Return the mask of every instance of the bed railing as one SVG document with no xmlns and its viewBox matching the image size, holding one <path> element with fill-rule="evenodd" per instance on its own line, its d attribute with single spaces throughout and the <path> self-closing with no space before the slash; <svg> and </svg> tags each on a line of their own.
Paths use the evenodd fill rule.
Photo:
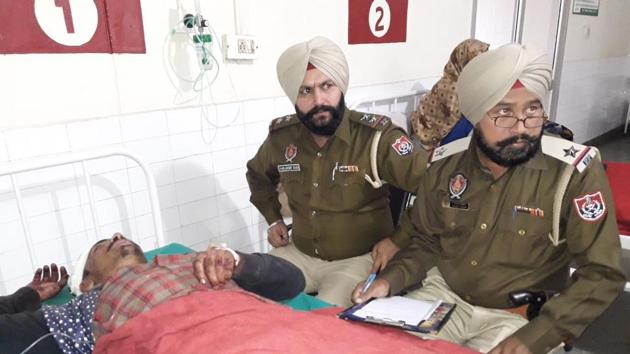
<svg viewBox="0 0 630 354">
<path fill-rule="evenodd" d="M 34 253 L 34 244 L 27 219 L 22 192 L 17 176 L 21 173 L 79 163 L 87 190 L 87 194 L 93 226 L 95 231 L 95 235 L 101 235 L 99 217 L 97 213 L 92 180 L 88 165 L 89 161 L 119 156 L 131 160 L 139 166 L 145 177 L 148 191 L 157 245 L 162 247 L 165 243 L 158 195 L 155 180 L 152 172 L 146 164 L 136 155 L 123 149 L 113 148 L 81 151 L 40 158 L 7 163 L 0 165 L 0 177 L 5 176 L 9 177 L 12 185 L 27 251 L 33 270 L 39 265 Z M 135 240 L 132 234 L 131 238 Z"/>
</svg>

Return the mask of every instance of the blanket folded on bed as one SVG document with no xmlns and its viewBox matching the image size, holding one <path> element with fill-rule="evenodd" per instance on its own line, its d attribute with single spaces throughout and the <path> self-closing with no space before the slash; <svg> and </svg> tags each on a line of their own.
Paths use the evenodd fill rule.
<svg viewBox="0 0 630 354">
<path fill-rule="evenodd" d="M 298 312 L 287 307 L 265 301 L 251 294 L 233 291 L 217 291 L 213 292 L 195 292 L 160 305 L 130 320 L 113 332 L 100 338 L 97 342 L 94 353 L 152 353 L 247 353 L 251 352 L 288 353 L 325 353 L 348 352 L 379 353 L 475 353 L 471 350 L 440 340 L 428 341 L 417 338 L 400 330 L 365 324 L 349 323 L 334 317 L 341 308 L 331 308 L 314 312 Z"/>
</svg>

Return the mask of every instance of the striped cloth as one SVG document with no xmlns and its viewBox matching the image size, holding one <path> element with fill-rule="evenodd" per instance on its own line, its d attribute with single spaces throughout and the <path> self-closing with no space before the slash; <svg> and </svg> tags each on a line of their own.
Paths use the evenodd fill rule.
<svg viewBox="0 0 630 354">
<path fill-rule="evenodd" d="M 113 277 L 108 280 L 102 290 L 94 317 L 94 335 L 97 339 L 101 336 L 111 332 L 122 325 L 128 320 L 168 300 L 186 295 L 194 291 L 200 290 L 207 291 L 212 289 L 207 285 L 203 285 L 194 277 L 192 266 L 195 254 L 183 255 L 159 255 L 155 257 L 152 263 L 139 265 L 122 269 L 115 273 Z M 224 288 L 229 289 L 238 288 L 235 283 L 231 282 Z"/>
</svg>

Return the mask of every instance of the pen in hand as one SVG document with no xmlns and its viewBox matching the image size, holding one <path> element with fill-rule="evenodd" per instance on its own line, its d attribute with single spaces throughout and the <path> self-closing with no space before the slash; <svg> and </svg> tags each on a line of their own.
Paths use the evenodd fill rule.
<svg viewBox="0 0 630 354">
<path fill-rule="evenodd" d="M 291 235 L 290 233 L 292 229 L 292 224 L 288 224 L 290 225 L 287 225 L 287 236 L 282 235 L 282 239 L 284 240 L 291 241 Z"/>
<path fill-rule="evenodd" d="M 362 289 L 362 293 L 365 293 L 370 287 L 376 278 L 376 273 L 374 272 L 372 273 L 370 273 Z"/>
</svg>

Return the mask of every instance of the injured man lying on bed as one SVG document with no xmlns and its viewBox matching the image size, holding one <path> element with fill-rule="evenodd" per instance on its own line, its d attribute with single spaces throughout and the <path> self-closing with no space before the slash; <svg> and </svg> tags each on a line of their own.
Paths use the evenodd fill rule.
<svg viewBox="0 0 630 354">
<path fill-rule="evenodd" d="M 398 329 L 375 325 L 351 323 L 337 318 L 338 307 L 302 312 L 271 301 L 292 298 L 304 288 L 303 276 L 296 266 L 270 255 L 237 253 L 223 247 L 210 247 L 206 252 L 183 255 L 159 255 L 149 264 L 139 246 L 117 233 L 112 238 L 98 241 L 86 254 L 82 272 L 77 272 L 77 283 L 70 279 L 72 289 L 78 284 L 83 293 L 64 305 L 39 307 L 42 300 L 55 296 L 66 284 L 68 276 L 64 268 L 48 267 L 36 272 L 32 283 L 11 295 L 0 299 L 0 353 L 21 353 L 28 348 L 27 353 L 59 353 L 130 354 L 136 353 L 171 354 L 205 353 L 290 352 L 327 353 L 341 351 L 378 353 L 383 352 L 436 354 L 440 353 L 463 354 L 474 353 L 469 349 L 441 340 L 425 341 Z M 43 339 L 31 347 L 31 343 Z"/>
<path fill-rule="evenodd" d="M 77 268 L 84 268 L 79 286 L 81 294 L 66 305 L 40 307 L 41 302 L 56 295 L 66 284 L 68 277 L 65 268 L 58 269 L 56 265 L 37 270 L 32 282 L 12 295 L 0 298 L 0 353 L 20 353 L 40 337 L 49 335 L 36 345 L 27 353 L 91 353 L 95 345 L 95 340 L 121 326 L 128 320 L 162 303 L 198 290 L 227 289 L 239 290 L 244 289 L 274 300 L 289 299 L 299 294 L 304 288 L 304 278 L 300 270 L 287 261 L 270 255 L 237 253 L 224 247 L 210 247 L 206 252 L 180 255 L 157 256 L 149 265 L 140 246 L 117 233 L 111 238 L 102 240 L 93 245 L 83 258 L 85 263 L 81 263 Z"/>
</svg>

